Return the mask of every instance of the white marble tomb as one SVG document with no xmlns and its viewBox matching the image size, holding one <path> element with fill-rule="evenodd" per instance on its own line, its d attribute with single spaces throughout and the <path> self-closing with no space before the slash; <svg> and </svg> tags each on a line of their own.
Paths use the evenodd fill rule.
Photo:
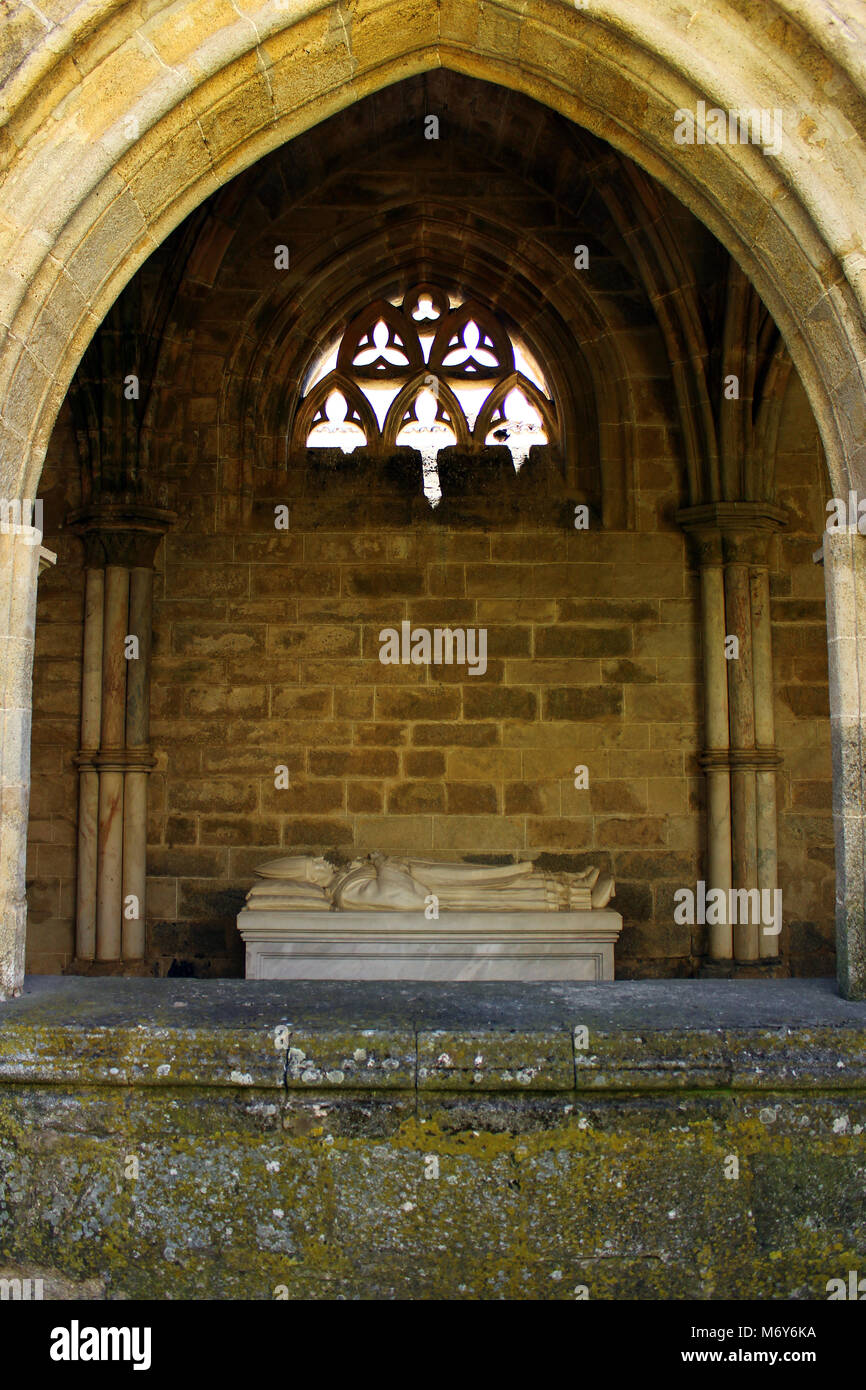
<svg viewBox="0 0 866 1390">
<path fill-rule="evenodd" d="M 455 864 L 372 855 L 340 869 L 321 858 L 294 856 L 263 865 L 236 922 L 246 947 L 246 978 L 263 979 L 439 981 L 590 981 L 614 979 L 614 946 L 622 927 L 622 916 L 606 906 L 615 891 L 613 881 L 593 868 L 577 874 L 537 871 L 530 861 L 502 866 Z"/>
<path fill-rule="evenodd" d="M 555 913 L 458 911 L 443 914 L 438 921 L 427 921 L 422 912 L 312 913 L 242 910 L 237 924 L 246 945 L 246 977 L 253 979 L 448 981 L 597 981 L 614 979 L 614 946 L 623 924 L 621 915 L 609 909 Z"/>
</svg>

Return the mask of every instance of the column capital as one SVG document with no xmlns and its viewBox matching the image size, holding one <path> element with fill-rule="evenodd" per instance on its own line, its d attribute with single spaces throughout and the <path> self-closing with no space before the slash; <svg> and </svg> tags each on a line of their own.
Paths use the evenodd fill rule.
<svg viewBox="0 0 866 1390">
<path fill-rule="evenodd" d="M 85 561 L 88 568 L 103 568 L 110 565 L 118 565 L 127 568 L 152 567 L 157 547 L 162 537 L 177 519 L 177 513 L 168 509 L 135 502 L 118 500 L 74 511 L 67 517 L 67 526 L 81 536 L 85 549 Z"/>
<path fill-rule="evenodd" d="M 769 542 L 774 534 L 788 524 L 788 513 L 766 502 L 728 501 L 708 503 L 681 509 L 676 514 L 677 523 L 694 539 L 700 564 L 739 563 L 759 566 L 768 564 Z"/>
</svg>

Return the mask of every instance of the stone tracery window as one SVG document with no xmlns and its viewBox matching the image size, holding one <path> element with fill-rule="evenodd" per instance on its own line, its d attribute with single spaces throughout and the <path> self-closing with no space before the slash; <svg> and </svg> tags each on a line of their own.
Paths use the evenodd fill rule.
<svg viewBox="0 0 866 1390">
<path fill-rule="evenodd" d="M 375 300 L 348 325 L 339 343 L 323 356 L 311 373 L 292 431 L 292 448 L 320 447 L 387 452 L 404 445 L 417 449 L 422 455 L 425 493 L 432 502 L 439 497 L 436 460 L 441 449 L 455 445 L 468 452 L 505 444 L 518 471 L 534 446 L 558 440 L 556 408 L 541 371 L 525 348 L 514 340 L 499 318 L 482 305 L 427 283 L 413 287 L 401 301 Z"/>
</svg>

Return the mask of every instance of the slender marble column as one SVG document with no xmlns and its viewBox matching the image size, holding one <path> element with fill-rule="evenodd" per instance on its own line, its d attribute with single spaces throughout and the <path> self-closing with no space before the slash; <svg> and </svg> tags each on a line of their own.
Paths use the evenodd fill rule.
<svg viewBox="0 0 866 1390">
<path fill-rule="evenodd" d="M 152 617 L 153 570 L 148 566 L 132 568 L 130 581 L 129 634 L 138 639 L 138 654 L 129 660 L 127 676 L 126 723 L 127 768 L 124 791 L 123 876 L 124 911 L 122 941 L 124 960 L 143 959 L 145 952 L 147 806 L 147 778 L 152 761 L 148 750 L 150 662 Z M 134 755 L 142 757 L 142 766 L 131 766 Z"/>
<path fill-rule="evenodd" d="M 103 569 L 90 564 L 85 571 L 85 602 L 79 768 L 79 799 L 76 939 L 76 957 L 82 960 L 94 960 L 96 953 L 96 918 L 98 835 L 99 774 L 94 760 L 99 750 L 102 700 L 102 660 L 105 586 Z"/>
<path fill-rule="evenodd" d="M 124 740 L 126 675 L 125 641 L 128 620 L 129 572 L 123 566 L 111 564 L 106 567 L 104 617 L 101 746 L 98 762 L 100 769 L 98 832 L 97 956 L 100 961 L 112 961 L 121 959 Z"/>
<path fill-rule="evenodd" d="M 726 904 L 732 880 L 730 779 L 726 758 L 729 736 L 727 679 L 725 652 L 725 620 L 724 581 L 719 545 L 702 547 L 701 566 L 702 631 L 706 753 L 703 762 L 707 783 L 707 888 L 723 890 Z M 712 960 L 730 959 L 732 955 L 732 930 L 725 911 L 724 921 L 709 926 L 709 953 Z"/>
<path fill-rule="evenodd" d="M 769 583 L 768 569 L 762 565 L 752 568 L 750 581 L 753 654 L 756 748 L 766 752 L 756 771 L 757 799 L 757 859 L 758 885 L 762 892 L 762 901 L 776 902 L 774 896 L 778 883 L 777 802 L 774 709 L 774 692 Z M 779 936 L 765 931 L 762 923 L 759 946 L 761 959 L 773 958 L 779 955 Z"/>
<path fill-rule="evenodd" d="M 738 546 L 735 541 L 725 572 L 726 614 L 729 635 L 735 635 L 739 643 L 738 655 L 727 662 L 730 720 L 730 740 L 732 755 L 755 748 L 755 724 L 749 567 L 741 559 Z M 733 872 L 734 888 L 749 890 L 757 887 L 757 790 L 755 770 L 746 760 L 732 756 L 731 773 Z M 756 961 L 759 957 L 759 923 L 749 920 L 734 923 L 734 956 L 740 961 Z M 732 539 L 726 536 L 726 549 Z"/>
</svg>

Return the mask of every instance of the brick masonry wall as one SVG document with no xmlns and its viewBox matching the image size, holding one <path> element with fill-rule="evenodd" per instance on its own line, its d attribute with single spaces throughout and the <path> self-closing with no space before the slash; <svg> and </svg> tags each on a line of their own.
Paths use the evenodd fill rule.
<svg viewBox="0 0 866 1390">
<path fill-rule="evenodd" d="M 479 859 L 528 855 L 551 866 L 577 868 L 594 862 L 614 872 L 625 926 L 616 963 L 619 977 L 693 974 L 705 945 L 703 929 L 673 924 L 673 892 L 696 881 L 703 869 L 703 787 L 696 763 L 702 734 L 697 584 L 684 539 L 669 520 L 679 499 L 673 440 L 658 429 L 637 462 L 637 532 L 584 531 L 503 505 L 495 496 L 459 515 L 387 504 L 353 473 L 262 475 L 247 522 L 221 534 L 219 470 L 206 457 L 174 468 L 181 517 L 157 556 L 151 738 L 158 765 L 150 779 L 148 966 L 154 973 L 241 974 L 242 956 L 234 919 L 257 864 L 283 852 L 331 852 L 347 857 L 377 849 Z M 833 864 L 823 573 L 810 559 L 820 537 L 826 492 L 815 428 L 798 382 L 787 397 L 779 455 L 780 499 L 793 521 L 777 545 L 773 577 L 777 739 L 784 760 L 779 779 L 780 841 L 785 924 L 782 947 L 795 973 L 827 973 L 832 968 Z M 58 569 L 42 581 L 38 611 L 30 852 L 30 969 L 56 972 L 72 960 L 82 585 L 80 544 L 67 533 L 51 534 L 74 497 L 68 422 L 60 420 L 43 481 L 51 546 L 59 550 Z M 407 619 L 415 626 L 484 627 L 488 635 L 488 671 L 473 677 L 463 668 L 381 665 L 378 633 Z M 274 530 L 274 505 L 290 506 L 289 531 Z M 574 788 L 574 768 L 589 770 L 589 789 Z M 276 766 L 288 768 L 289 788 L 275 787 Z"/>
</svg>

